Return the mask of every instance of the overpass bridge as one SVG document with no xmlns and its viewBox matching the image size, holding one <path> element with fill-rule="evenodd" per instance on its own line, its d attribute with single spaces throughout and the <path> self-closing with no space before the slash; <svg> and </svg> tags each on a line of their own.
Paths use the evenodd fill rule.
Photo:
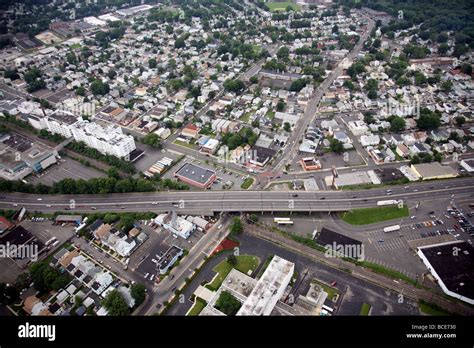
<svg viewBox="0 0 474 348">
<path fill-rule="evenodd" d="M 130 193 L 87 195 L 45 195 L 14 193 L 0 193 L 0 209 L 17 209 L 22 206 L 31 211 L 50 213 L 58 211 L 69 212 L 126 212 L 164 212 L 172 210 L 185 214 L 210 214 L 218 212 L 331 212 L 341 212 L 359 208 L 376 207 L 378 201 L 387 199 L 402 200 L 406 203 L 415 204 L 419 202 L 458 197 L 471 197 L 474 187 L 474 178 L 458 179 L 415 183 L 408 186 L 390 186 L 392 194 L 387 196 L 386 187 L 367 190 L 351 191 L 318 191 L 314 192 L 300 191 L 169 191 L 138 193 Z"/>
</svg>

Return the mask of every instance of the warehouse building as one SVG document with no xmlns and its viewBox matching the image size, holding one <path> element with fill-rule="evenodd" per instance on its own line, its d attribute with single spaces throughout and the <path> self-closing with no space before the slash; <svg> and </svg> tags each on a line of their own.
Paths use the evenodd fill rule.
<svg viewBox="0 0 474 348">
<path fill-rule="evenodd" d="M 436 280 L 443 291 L 448 295 L 468 303 L 474 306 L 474 249 L 471 245 L 464 241 L 452 241 L 444 243 L 433 245 L 419 247 L 417 253 L 420 258 Z"/>
<path fill-rule="evenodd" d="M 424 180 L 441 179 L 452 178 L 458 176 L 458 172 L 449 166 L 444 166 L 437 162 L 433 162 L 431 163 L 427 163 L 415 164 L 410 167 L 414 173 L 419 179 Z"/>
<path fill-rule="evenodd" d="M 39 173 L 53 164 L 57 162 L 56 157 L 57 153 L 52 149 L 45 145 L 31 140 L 20 134 L 13 132 L 0 134 L 0 177 L 7 180 L 20 180 L 32 173 Z"/>
<path fill-rule="evenodd" d="M 190 163 L 186 163 L 176 171 L 174 175 L 179 180 L 199 188 L 207 188 L 211 186 L 213 182 L 217 179 L 216 173 L 213 171 Z"/>
</svg>

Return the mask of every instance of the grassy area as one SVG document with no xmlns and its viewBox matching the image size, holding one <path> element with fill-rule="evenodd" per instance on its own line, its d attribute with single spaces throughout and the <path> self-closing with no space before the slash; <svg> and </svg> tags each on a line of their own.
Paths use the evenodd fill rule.
<svg viewBox="0 0 474 348">
<path fill-rule="evenodd" d="M 284 2 L 270 2 L 266 3 L 266 4 L 270 10 L 270 11 L 274 12 L 279 11 L 285 11 L 288 6 L 290 6 L 293 10 L 298 11 L 300 10 L 300 6 L 292 2 L 288 1 Z"/>
<path fill-rule="evenodd" d="M 243 189 L 247 189 L 253 184 L 254 180 L 253 178 L 249 177 L 250 178 L 245 179 L 241 185 L 242 190 Z"/>
<path fill-rule="evenodd" d="M 269 120 L 273 120 L 275 116 L 276 113 L 273 111 L 268 111 L 266 115 Z"/>
<path fill-rule="evenodd" d="M 240 116 L 240 121 L 244 122 L 249 123 L 250 117 L 252 114 L 251 110 L 250 112 L 245 113 L 241 118 Z"/>
<path fill-rule="evenodd" d="M 290 191 L 291 190 L 293 189 L 292 183 L 289 181 L 283 181 L 281 182 L 271 183 L 269 187 L 270 188 L 274 187 L 278 185 L 286 185 Z"/>
<path fill-rule="evenodd" d="M 366 303 L 363 303 L 363 304 L 360 311 L 360 315 L 362 316 L 366 316 L 368 315 L 371 308 L 371 305 Z"/>
<path fill-rule="evenodd" d="M 441 308 L 440 309 L 437 305 L 420 300 L 419 302 L 419 306 L 420 312 L 427 315 L 436 316 L 449 316 L 450 314 L 451 313 L 447 312 Z"/>
<path fill-rule="evenodd" d="M 237 260 L 237 263 L 234 267 L 225 260 L 220 263 L 213 268 L 217 275 L 212 282 L 206 285 L 207 288 L 213 291 L 217 291 L 220 286 L 230 271 L 234 268 L 243 273 L 247 275 L 249 271 L 254 271 L 258 266 L 260 262 L 259 258 L 255 256 L 247 255 L 236 256 Z"/>
<path fill-rule="evenodd" d="M 195 304 L 193 306 L 190 310 L 187 315 L 190 316 L 196 316 L 204 309 L 207 304 L 208 303 L 200 298 L 196 298 Z"/>
<path fill-rule="evenodd" d="M 195 146 L 192 144 L 187 143 L 182 141 L 177 140 L 176 139 L 173 143 L 177 145 L 193 149 L 195 149 Z"/>
<path fill-rule="evenodd" d="M 402 179 L 396 180 L 382 184 L 369 184 L 351 185 L 343 186 L 342 185 L 341 190 L 366 190 L 376 188 L 385 188 L 385 187 L 389 188 L 393 186 L 400 185 L 405 185 L 411 182 L 406 178 Z"/>
<path fill-rule="evenodd" d="M 313 283 L 315 283 L 322 287 L 324 291 L 328 294 L 328 298 L 332 300 L 334 300 L 334 299 L 338 293 L 339 293 L 337 289 L 327 285 L 321 282 L 314 280 Z"/>
<path fill-rule="evenodd" d="M 342 215 L 342 219 L 347 223 L 353 225 L 362 225 L 375 223 L 385 221 L 407 217 L 409 214 L 408 208 L 405 204 L 403 208 L 398 208 L 398 206 L 386 206 L 370 208 L 357 209 L 347 212 Z"/>
</svg>

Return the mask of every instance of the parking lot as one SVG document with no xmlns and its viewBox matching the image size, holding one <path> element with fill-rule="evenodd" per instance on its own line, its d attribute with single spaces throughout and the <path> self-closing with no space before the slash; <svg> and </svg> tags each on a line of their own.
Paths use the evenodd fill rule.
<svg viewBox="0 0 474 348">
<path fill-rule="evenodd" d="M 184 250 L 190 250 L 200 239 L 205 233 L 195 230 L 187 240 L 177 236 L 175 237 L 169 232 L 160 227 L 154 226 L 150 224 L 141 224 L 140 226 L 144 232 L 148 234 L 149 236 L 148 240 L 133 253 L 130 259 L 130 268 L 135 271 L 148 282 L 152 283 L 157 278 L 156 261 L 167 251 L 170 246 L 175 245 Z"/>
<path fill-rule="evenodd" d="M 247 175 L 240 174 L 236 172 L 231 171 L 223 166 L 217 166 L 212 164 L 208 164 L 200 160 L 198 160 L 190 156 L 186 156 L 183 160 L 176 164 L 162 176 L 165 178 L 174 179 L 174 173 L 182 166 L 186 163 L 190 163 L 216 172 L 217 180 L 211 185 L 211 189 L 216 190 L 230 189 L 231 190 L 241 190 L 241 186 Z M 201 189 L 191 186 L 190 189 L 193 190 L 201 190 Z"/>
<path fill-rule="evenodd" d="M 411 224 L 413 220 L 407 218 L 401 221 L 391 222 L 387 222 L 380 224 L 380 228 L 371 225 L 358 227 L 348 226 L 340 221 L 336 215 L 329 215 L 325 213 L 318 213 L 309 215 L 296 214 L 290 215 L 281 214 L 277 215 L 265 215 L 259 219 L 271 226 L 275 226 L 282 230 L 307 238 L 313 238 L 313 234 L 315 230 L 320 231 L 324 227 L 341 234 L 355 239 L 361 241 L 364 246 L 364 259 L 369 262 L 379 264 L 383 266 L 400 272 L 410 277 L 414 278 L 418 275 L 422 274 L 425 270 L 424 266 L 420 263 L 413 249 L 411 249 L 407 239 L 412 238 L 413 230 L 409 230 L 390 233 L 384 233 L 382 227 L 399 223 L 403 226 Z M 276 217 L 290 217 L 294 225 L 277 225 L 272 221 Z"/>
<path fill-rule="evenodd" d="M 54 247 L 40 254 L 40 259 L 45 258 L 56 250 L 70 238 L 74 235 L 74 226 L 67 226 L 61 227 L 60 225 L 56 226 L 52 225 L 52 221 L 48 219 L 41 221 L 33 221 L 29 219 L 22 222 L 21 226 L 29 232 L 40 241 L 42 245 L 55 236 L 58 242 Z M 15 261 L 9 258 L 0 258 L 0 281 L 9 283 L 13 283 L 18 275 L 26 271 L 26 263 L 20 260 Z"/>
<path fill-rule="evenodd" d="M 165 157 L 172 159 L 174 161 L 178 160 L 182 155 L 182 154 L 172 151 L 163 149 L 159 149 L 146 145 L 137 142 L 136 144 L 138 149 L 145 151 L 145 154 L 137 160 L 134 164 L 137 170 L 137 171 L 144 172 L 146 171 L 158 161 L 163 159 Z"/>
<path fill-rule="evenodd" d="M 46 219 L 43 221 L 34 221 L 31 219 L 27 220 L 24 220 L 21 224 L 24 228 L 28 230 L 42 242 L 44 243 L 53 237 L 54 237 L 60 242 L 56 245 L 58 246 L 62 245 L 65 241 L 73 236 L 75 232 L 74 231 L 75 225 L 65 225 L 64 227 L 60 225 L 53 225 L 53 220 Z"/>
<path fill-rule="evenodd" d="M 106 174 L 94 168 L 86 166 L 76 161 L 66 157 L 61 159 L 57 164 L 53 165 L 42 172 L 38 175 L 31 175 L 25 180 L 34 184 L 41 183 L 50 186 L 64 179 L 68 178 L 76 180 L 81 179 L 86 180 L 98 177 L 105 177 Z"/>
</svg>

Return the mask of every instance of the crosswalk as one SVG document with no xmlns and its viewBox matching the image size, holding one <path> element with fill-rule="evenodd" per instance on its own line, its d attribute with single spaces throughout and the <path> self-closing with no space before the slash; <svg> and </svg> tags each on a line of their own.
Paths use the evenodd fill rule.
<svg viewBox="0 0 474 348">
<path fill-rule="evenodd" d="M 393 250 L 406 249 L 410 248 L 404 236 L 399 238 L 398 232 L 396 235 L 391 235 L 386 233 L 382 231 L 373 231 L 368 233 L 367 234 L 369 242 L 375 249 L 378 253 L 382 253 L 386 251 Z M 386 239 L 387 236 L 390 239 Z"/>
<path fill-rule="evenodd" d="M 385 262 L 379 260 L 372 257 L 367 257 L 366 256 L 365 261 L 383 266 L 383 267 L 397 271 L 413 279 L 414 279 L 418 276 L 415 273 L 409 272 L 400 268 L 394 266 Z"/>
</svg>

